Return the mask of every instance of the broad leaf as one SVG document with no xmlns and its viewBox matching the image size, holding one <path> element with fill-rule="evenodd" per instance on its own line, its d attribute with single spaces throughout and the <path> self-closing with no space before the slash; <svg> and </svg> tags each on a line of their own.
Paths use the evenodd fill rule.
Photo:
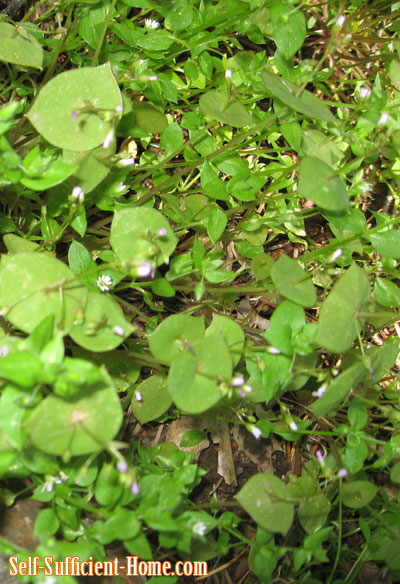
<svg viewBox="0 0 400 584">
<path fill-rule="evenodd" d="M 29 333 L 47 316 L 52 314 L 55 318 L 55 327 L 66 333 L 72 328 L 74 321 L 82 315 L 86 305 L 87 289 L 76 281 L 73 272 L 62 262 L 44 253 L 28 252 L 3 256 L 0 265 L 0 307 L 8 319 L 19 329 Z"/>
<path fill-rule="evenodd" d="M 294 514 L 294 504 L 284 501 L 286 486 L 281 479 L 271 474 L 265 473 L 259 473 L 251 477 L 235 497 L 242 506 L 258 525 L 270 532 L 286 535 L 292 523 Z"/>
<path fill-rule="evenodd" d="M 278 260 L 272 266 L 270 272 L 273 283 L 281 294 L 293 302 L 305 307 L 310 307 L 315 305 L 316 301 L 316 292 L 310 277 L 298 264 L 296 261 L 290 258 L 285 254 L 281 254 Z"/>
<path fill-rule="evenodd" d="M 6 62 L 26 67 L 31 67 L 41 69 L 43 60 L 43 50 L 39 42 L 33 36 L 29 34 L 27 30 L 20 26 L 16 27 L 6 22 L 0 22 L 0 61 Z"/>
<path fill-rule="evenodd" d="M 84 67 L 64 72 L 55 77 L 42 88 L 27 116 L 34 127 L 47 141 L 54 145 L 64 149 L 81 151 L 90 150 L 100 145 L 113 128 L 113 123 L 105 119 L 103 110 L 109 110 L 111 117 L 117 118 L 116 108 L 122 107 L 122 97 L 117 83 L 113 75 L 109 63 L 98 67 Z"/>
<path fill-rule="evenodd" d="M 355 481 L 344 484 L 342 488 L 342 495 L 343 503 L 348 507 L 358 509 L 364 507 L 370 503 L 377 493 L 378 489 L 375 485 L 367 481 L 358 480 L 360 481 Z"/>
<path fill-rule="evenodd" d="M 319 327 L 316 342 L 333 353 L 340 353 L 349 349 L 366 319 L 357 315 L 366 309 L 370 291 L 368 277 L 364 270 L 354 263 L 336 283 L 322 306 L 319 322 Z"/>
<path fill-rule="evenodd" d="M 319 158 L 313 157 L 304 157 L 300 163 L 298 191 L 301 197 L 310 199 L 318 206 L 329 211 L 341 211 L 345 209 L 349 206 L 349 197 L 344 182 L 331 167 Z"/>
<path fill-rule="evenodd" d="M 238 102 L 230 101 L 228 94 L 220 92 L 216 90 L 211 90 L 206 93 L 202 94 L 199 100 L 200 111 L 205 114 L 223 123 L 231 125 L 239 128 L 252 125 L 253 121 L 251 116 L 247 109 L 243 105 Z"/>
<path fill-rule="evenodd" d="M 120 427 L 122 420 L 122 412 L 119 399 L 111 380 L 104 370 L 99 372 L 99 378 L 97 382 L 89 386 L 69 399 L 60 397 L 54 394 L 47 397 L 32 411 L 26 423 L 26 430 L 34 446 L 49 454 L 77 456 L 102 450 L 109 441 L 113 439 Z"/>
<path fill-rule="evenodd" d="M 132 413 L 142 425 L 156 419 L 166 412 L 172 403 L 171 397 L 167 389 L 167 380 L 165 376 L 160 374 L 155 374 L 136 386 L 132 396 L 131 405 Z"/>
</svg>

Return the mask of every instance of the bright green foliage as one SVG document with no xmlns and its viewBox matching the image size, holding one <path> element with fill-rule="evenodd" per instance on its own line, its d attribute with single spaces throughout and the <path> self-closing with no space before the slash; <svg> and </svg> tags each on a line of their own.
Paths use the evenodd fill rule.
<svg viewBox="0 0 400 584">
<path fill-rule="evenodd" d="M 77 393 L 69 399 L 53 395 L 46 397 L 30 414 L 25 424 L 26 431 L 33 445 L 47 453 L 55 455 L 76 456 L 102 450 L 109 440 L 113 438 L 119 429 L 122 419 L 122 413 L 120 403 L 110 378 L 104 371 L 98 370 L 98 375 L 96 380 L 87 385 L 85 389 Z"/>
<path fill-rule="evenodd" d="M 76 151 L 90 150 L 101 144 L 113 128 L 113 124 L 105 119 L 104 112 L 110 112 L 111 119 L 120 117 L 116 111 L 116 107 L 122 107 L 122 97 L 117 83 L 108 64 L 95 68 L 83 68 L 64 72 L 47 83 L 40 92 L 33 106 L 27 113 L 29 120 L 40 134 L 49 142 L 60 148 Z"/>
<path fill-rule="evenodd" d="M 298 189 L 301 196 L 310 199 L 319 206 L 328 211 L 344 211 L 348 206 L 349 200 L 345 185 L 341 179 L 331 167 L 319 158 L 313 157 L 304 157 L 300 164 Z"/>
<path fill-rule="evenodd" d="M 284 535 L 287 533 L 292 523 L 294 514 L 294 504 L 287 502 L 286 485 L 277 477 L 267 473 L 261 473 L 252 476 L 236 496 L 237 499 L 244 508 L 260 526 L 272 533 L 280 533 Z"/>
<path fill-rule="evenodd" d="M 72 328 L 74 321 L 82 315 L 86 305 L 87 289 L 74 280 L 74 275 L 62 262 L 44 253 L 24 252 L 3 256 L 0 265 L 0 308 L 7 314 L 7 318 L 18 328 L 26 332 L 31 332 L 46 315 L 55 315 L 55 327 L 66 333 Z"/>
<path fill-rule="evenodd" d="M 170 395 L 167 390 L 167 382 L 166 377 L 160 374 L 157 374 L 150 377 L 141 383 L 135 386 L 135 391 L 132 396 L 131 405 L 132 411 L 134 415 L 139 421 L 142 424 L 158 418 L 168 410 L 172 402 Z"/>
<path fill-rule="evenodd" d="M 43 51 L 40 44 L 33 35 L 29 34 L 28 30 L 21 26 L 16 27 L 6 22 L 0 22 L 0 61 L 6 62 L 26 67 L 31 67 L 41 69 L 43 61 Z"/>
<path fill-rule="evenodd" d="M 272 280 L 280 293 L 290 300 L 306 307 L 310 307 L 316 304 L 316 293 L 314 287 L 310 278 L 304 270 L 293 260 L 283 253 L 273 265 L 270 271 Z"/>
<path fill-rule="evenodd" d="M 0 265 L 0 493 L 4 516 L 17 500 L 30 497 L 43 505 L 33 525 L 40 543 L 30 555 L 104 560 L 121 548 L 142 560 L 199 560 L 224 569 L 227 581 L 241 579 L 232 555 L 248 562 L 248 583 L 296 582 L 300 584 L 352 582 L 367 568 L 400 581 L 398 385 L 399 233 L 400 79 L 398 7 L 375 1 L 311 4 L 292 0 L 173 0 L 98 0 L 34 2 L 23 5 L 0 25 L 0 167 L 2 256 Z M 0 556 L 28 556 L 1 531 Z M 209 489 L 209 477 L 216 471 L 222 479 Z M 3 1 L 9 14 L 15 3 Z M 148 575 L 149 583 L 166 580 Z M 349 560 L 353 569 L 341 573 Z"/>
<path fill-rule="evenodd" d="M 327 349 L 333 352 L 339 353 L 349 349 L 357 335 L 361 330 L 363 323 L 365 319 L 357 314 L 366 310 L 369 294 L 369 283 L 368 278 L 364 270 L 354 263 L 340 278 L 336 283 L 328 297 L 324 300 L 320 315 L 318 336 L 317 337 L 317 342 Z"/>
<path fill-rule="evenodd" d="M 74 325 L 69 334 L 76 343 L 85 349 L 98 352 L 107 351 L 114 349 L 120 345 L 122 341 L 133 332 L 134 328 L 125 318 L 119 304 L 112 298 L 99 292 L 95 292 L 89 291 L 87 299 L 87 306 L 83 317 L 79 323 Z"/>
<path fill-rule="evenodd" d="M 168 262 L 169 258 L 176 246 L 177 240 L 166 218 L 155 209 L 144 207 L 118 209 L 114 215 L 111 230 L 110 242 L 118 258 L 128 266 L 137 267 L 143 262 L 149 262 L 154 265 L 158 265 Z M 165 234 L 160 234 L 160 230 L 165 230 Z"/>
</svg>

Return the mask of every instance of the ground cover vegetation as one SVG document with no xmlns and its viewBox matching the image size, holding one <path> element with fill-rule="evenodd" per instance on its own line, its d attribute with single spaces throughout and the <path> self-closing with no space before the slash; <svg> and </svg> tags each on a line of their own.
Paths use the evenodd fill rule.
<svg viewBox="0 0 400 584">
<path fill-rule="evenodd" d="M 398 359 L 399 258 L 400 104 L 400 3 L 384 1 L 210 0 L 42 0 L 30 3 L 4 2 L 0 30 L 0 169 L 2 254 L 0 264 L 0 466 L 2 511 L 27 498 L 41 505 L 34 523 L 35 555 L 100 559 L 134 554 L 141 559 L 206 560 L 210 571 L 207 582 L 318 583 L 388 582 L 400 580 L 400 459 Z M 271 466 L 271 459 L 245 466 L 237 457 L 240 439 L 252 439 L 255 453 L 273 443 L 285 469 Z M 219 458 L 219 482 L 205 482 L 210 469 L 201 456 L 212 449 Z M 1 535 L 0 544 L 4 557 L 17 554 L 20 560 L 32 553 Z M 22 582 L 78 582 L 74 576 L 21 576 Z M 185 430 L 172 441 L 164 431 L 183 421 Z M 196 581 L 192 578 L 159 577 L 147 581 Z"/>
</svg>

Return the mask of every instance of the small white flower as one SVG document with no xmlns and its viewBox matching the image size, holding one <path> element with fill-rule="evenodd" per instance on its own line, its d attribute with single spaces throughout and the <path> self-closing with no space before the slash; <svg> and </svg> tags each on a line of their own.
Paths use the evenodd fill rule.
<svg viewBox="0 0 400 584">
<path fill-rule="evenodd" d="M 322 396 L 325 392 L 327 388 L 327 384 L 323 384 L 317 391 L 312 392 L 312 396 L 318 398 L 322 397 Z"/>
<path fill-rule="evenodd" d="M 143 398 L 141 392 L 137 390 L 136 392 L 135 390 L 135 397 L 138 402 L 142 401 Z"/>
<path fill-rule="evenodd" d="M 117 325 L 113 328 L 114 335 L 115 333 L 118 337 L 119 336 L 123 337 L 125 333 L 123 328 L 121 326 Z"/>
<path fill-rule="evenodd" d="M 295 421 L 293 419 L 288 426 L 292 429 L 291 430 L 295 432 L 298 431 L 298 427 Z"/>
<path fill-rule="evenodd" d="M 371 94 L 371 90 L 369 88 L 365 87 L 361 87 L 360 90 L 360 97 L 364 99 L 370 96 Z"/>
<path fill-rule="evenodd" d="M 68 477 L 62 473 L 63 474 L 59 476 L 61 477 L 54 476 L 50 476 L 46 481 L 43 486 L 41 490 L 41 492 L 45 492 L 45 491 L 49 492 L 49 493 L 53 491 L 54 485 L 62 484 L 66 479 Z"/>
<path fill-rule="evenodd" d="M 321 450 L 319 450 L 316 452 L 316 456 L 317 460 L 321 463 L 319 464 L 323 464 L 324 460 L 324 458 L 323 454 Z"/>
<path fill-rule="evenodd" d="M 122 113 L 123 111 L 123 107 L 122 105 L 118 105 L 117 107 L 116 105 L 115 111 L 118 113 Z"/>
<path fill-rule="evenodd" d="M 153 269 L 152 265 L 148 262 L 143 262 L 138 266 L 137 271 L 137 273 L 139 277 L 147 277 L 153 274 Z"/>
<path fill-rule="evenodd" d="M 5 345 L 1 348 L 0 349 L 0 357 L 2 357 L 7 356 L 9 352 L 9 348 Z"/>
<path fill-rule="evenodd" d="M 133 165 L 135 163 L 135 159 L 133 157 L 129 157 L 127 158 L 123 158 L 118 161 L 118 164 L 121 166 L 125 167 Z"/>
<path fill-rule="evenodd" d="M 167 235 L 167 229 L 165 228 L 161 228 L 157 231 L 157 235 L 161 237 L 163 237 Z"/>
<path fill-rule="evenodd" d="M 250 427 L 250 430 L 253 435 L 257 440 L 260 439 L 262 435 L 262 431 L 257 427 L 253 425 L 253 426 Z"/>
<path fill-rule="evenodd" d="M 348 476 L 348 472 L 345 468 L 341 468 L 338 473 L 338 478 L 343 478 L 347 476 Z"/>
<path fill-rule="evenodd" d="M 157 20 L 149 18 L 146 18 L 145 21 L 145 27 L 149 29 L 155 29 L 159 28 L 160 24 Z"/>
<path fill-rule="evenodd" d="M 153 82 L 158 80 L 158 76 L 156 75 L 152 75 L 148 78 L 150 79 L 148 80 Z"/>
<path fill-rule="evenodd" d="M 116 466 L 117 470 L 121 473 L 126 473 L 128 469 L 128 465 L 127 465 L 126 461 L 122 460 L 120 462 L 119 460 Z"/>
<path fill-rule="evenodd" d="M 247 393 L 251 393 L 253 390 L 253 388 L 249 385 L 244 385 L 243 390 Z"/>
<path fill-rule="evenodd" d="M 378 126 L 385 125 L 387 123 L 389 116 L 390 115 L 386 112 L 383 112 L 378 121 Z"/>
<path fill-rule="evenodd" d="M 105 149 L 109 148 L 114 138 L 114 131 L 112 130 L 110 131 L 109 131 L 105 138 L 103 142 L 103 148 Z"/>
<path fill-rule="evenodd" d="M 116 192 L 122 192 L 127 188 L 125 184 L 121 183 L 116 189 Z"/>
<path fill-rule="evenodd" d="M 233 387 L 241 387 L 245 382 L 245 378 L 242 376 L 238 376 L 234 378 L 233 377 L 232 383 Z"/>
<path fill-rule="evenodd" d="M 276 355 L 280 354 L 280 350 L 278 348 L 271 346 L 268 349 L 268 353 L 272 354 L 276 354 Z"/>
<path fill-rule="evenodd" d="M 102 275 L 97 278 L 96 283 L 99 289 L 103 292 L 109 291 L 110 288 L 113 284 L 112 278 L 110 276 L 106 275 Z"/>
<path fill-rule="evenodd" d="M 340 28 L 341 27 L 345 24 L 346 18 L 344 15 L 341 15 L 337 18 L 336 22 L 336 26 L 337 24 Z"/>
<path fill-rule="evenodd" d="M 71 197 L 76 203 L 81 204 L 84 202 L 84 194 L 82 188 L 79 186 L 75 186 L 72 190 Z"/>
<path fill-rule="evenodd" d="M 195 523 L 192 528 L 192 531 L 195 535 L 204 536 L 206 532 L 207 528 L 207 527 L 205 523 L 201 521 L 199 521 Z"/>
<path fill-rule="evenodd" d="M 329 259 L 330 262 L 333 262 L 337 259 L 342 255 L 343 251 L 341 248 L 338 248 L 332 253 Z"/>
<path fill-rule="evenodd" d="M 232 70 L 230 69 L 226 69 L 225 74 L 225 79 L 231 79 L 232 77 Z"/>
<path fill-rule="evenodd" d="M 135 495 L 139 494 L 140 490 L 139 484 L 138 484 L 137 481 L 133 482 L 130 489 L 132 494 Z"/>
</svg>

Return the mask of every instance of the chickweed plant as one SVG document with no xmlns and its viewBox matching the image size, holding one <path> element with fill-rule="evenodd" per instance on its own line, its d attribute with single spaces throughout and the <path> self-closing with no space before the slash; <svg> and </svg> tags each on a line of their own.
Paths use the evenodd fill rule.
<svg viewBox="0 0 400 584">
<path fill-rule="evenodd" d="M 31 552 L 0 536 L 2 555 L 104 560 L 117 554 L 137 556 L 142 560 L 205 560 L 209 566 L 208 582 L 351 584 L 364 574 L 383 582 L 400 581 L 400 411 L 398 375 L 400 220 L 400 2 L 351 0 L 326 2 L 287 0 L 44 0 L 5 4 L 0 21 L 0 234 L 0 467 L 2 507 L 28 497 L 42 504 L 33 527 L 39 545 Z M 203 485 L 205 473 L 195 447 L 218 428 L 241 430 L 259 445 L 278 441 L 289 465 L 286 474 L 251 470 L 227 497 Z M 164 439 L 163 430 L 184 416 L 194 423 L 177 444 Z M 18 576 L 22 582 L 49 582 L 40 574 Z M 76 583 L 76 576 L 55 576 L 50 582 Z M 197 579 L 162 576 L 159 582 L 193 581 Z"/>
</svg>

